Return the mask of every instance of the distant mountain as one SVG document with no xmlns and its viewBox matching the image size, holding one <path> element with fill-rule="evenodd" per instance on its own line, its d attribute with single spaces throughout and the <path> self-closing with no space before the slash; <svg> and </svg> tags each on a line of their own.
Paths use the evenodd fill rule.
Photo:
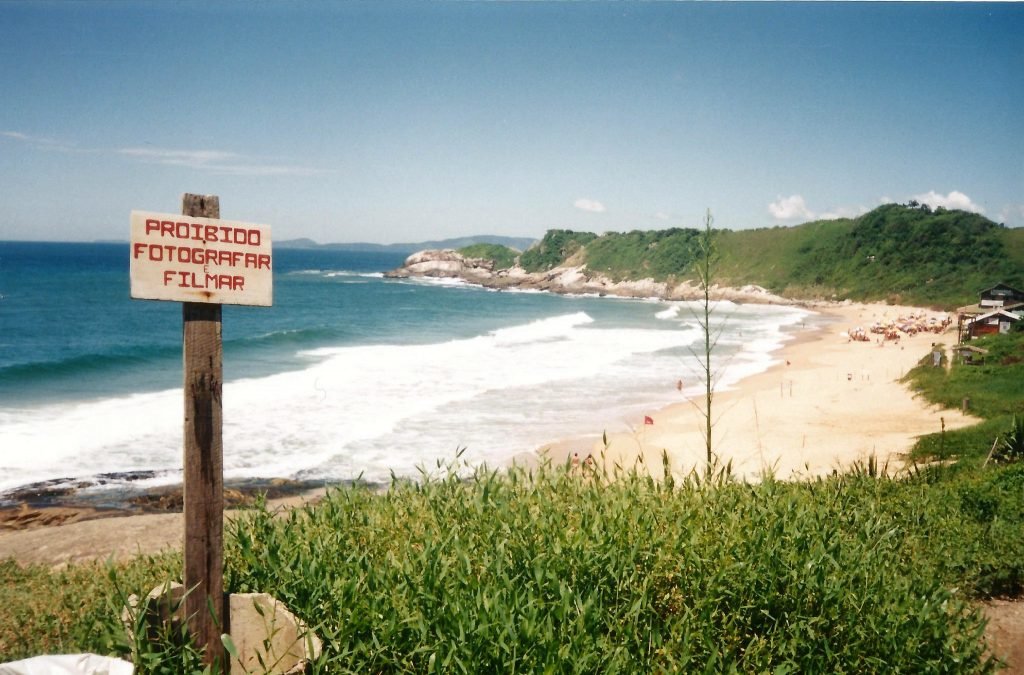
<svg viewBox="0 0 1024 675">
<path fill-rule="evenodd" d="M 457 249 L 477 244 L 496 244 L 520 251 L 524 251 L 537 241 L 531 238 L 511 237 L 492 235 L 480 235 L 474 236 L 413 243 L 380 244 L 356 242 L 352 243 L 338 243 L 320 244 L 308 238 L 293 239 L 274 242 L 274 248 L 317 248 L 361 252 L 385 252 L 410 254 L 418 251 L 430 249 Z"/>
<path fill-rule="evenodd" d="M 311 239 L 305 238 L 299 238 L 295 239 L 283 240 L 273 242 L 273 248 L 307 249 L 319 248 L 320 244 Z"/>
</svg>

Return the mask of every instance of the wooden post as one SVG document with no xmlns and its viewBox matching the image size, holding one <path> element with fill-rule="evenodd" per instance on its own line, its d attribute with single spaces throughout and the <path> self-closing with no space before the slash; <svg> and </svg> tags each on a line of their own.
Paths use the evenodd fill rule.
<svg viewBox="0 0 1024 675">
<path fill-rule="evenodd" d="M 222 385 L 223 381 L 221 304 L 185 302 L 183 306 L 184 422 L 184 460 L 183 493 L 185 530 L 184 551 L 184 585 L 186 589 L 185 611 L 195 644 L 205 650 L 205 663 L 216 664 L 222 671 L 227 662 L 219 635 L 225 631 L 223 591 L 223 456 L 222 433 Z M 183 194 L 182 215 L 219 219 L 219 197 L 210 195 Z"/>
</svg>

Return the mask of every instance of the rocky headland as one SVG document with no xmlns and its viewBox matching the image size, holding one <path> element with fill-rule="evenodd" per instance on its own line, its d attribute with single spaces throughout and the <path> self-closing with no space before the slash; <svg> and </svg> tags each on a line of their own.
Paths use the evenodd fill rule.
<svg viewBox="0 0 1024 675">
<path fill-rule="evenodd" d="M 460 279 L 468 283 L 496 290 L 523 290 L 546 291 L 561 294 L 611 296 L 637 298 L 655 298 L 667 300 L 694 300 L 704 296 L 700 286 L 690 281 L 673 284 L 647 279 L 617 281 L 588 269 L 585 265 L 557 267 L 543 272 L 528 272 L 518 265 L 505 269 L 495 269 L 494 260 L 467 257 L 452 249 L 420 251 L 409 256 L 401 267 L 384 274 L 389 278 L 427 277 Z M 793 303 L 792 300 L 771 293 L 760 286 L 748 285 L 739 288 L 711 285 L 712 299 L 752 303 Z"/>
</svg>

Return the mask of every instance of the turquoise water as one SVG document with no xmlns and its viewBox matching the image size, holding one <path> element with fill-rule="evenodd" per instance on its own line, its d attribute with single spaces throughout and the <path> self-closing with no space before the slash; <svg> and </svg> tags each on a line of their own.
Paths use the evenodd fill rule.
<svg viewBox="0 0 1024 675">
<path fill-rule="evenodd" d="M 491 291 L 456 283 L 384 279 L 382 273 L 401 264 L 401 255 L 282 249 L 275 253 L 273 308 L 223 307 L 225 476 L 229 478 L 287 477 L 332 480 L 387 480 L 391 474 L 410 475 L 462 453 L 467 462 L 497 464 L 559 438 L 627 429 L 641 413 L 681 399 L 674 383 L 683 378 L 689 393 L 700 389 L 689 345 L 700 335 L 689 307 L 681 303 Z M 178 303 L 131 300 L 128 294 L 128 244 L 73 244 L 0 242 L 0 492 L 45 479 L 85 479 L 113 472 L 148 471 L 147 484 L 180 481 L 182 405 L 181 390 L 181 309 Z M 722 304 L 717 310 L 725 325 L 717 353 L 723 386 L 768 367 L 789 326 L 807 320 L 807 313 L 795 308 Z"/>
</svg>

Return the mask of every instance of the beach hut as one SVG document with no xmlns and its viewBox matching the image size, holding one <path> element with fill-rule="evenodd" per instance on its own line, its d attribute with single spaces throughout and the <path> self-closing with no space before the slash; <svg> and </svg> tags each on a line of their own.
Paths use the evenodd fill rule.
<svg viewBox="0 0 1024 675">
<path fill-rule="evenodd" d="M 958 344 L 975 336 L 971 332 L 972 324 L 983 316 L 1000 309 L 1020 314 L 1024 311 L 1024 291 L 1019 290 L 1004 283 L 999 283 L 992 287 L 979 291 L 979 303 L 958 308 Z"/>
<path fill-rule="evenodd" d="M 954 353 L 958 356 L 962 364 L 975 365 L 979 365 L 984 363 L 985 357 L 988 353 L 988 350 L 970 345 L 959 345 L 953 348 Z"/>
<path fill-rule="evenodd" d="M 992 287 L 979 292 L 979 306 L 990 308 L 999 308 L 1017 304 L 1024 303 L 1024 291 L 1019 290 L 1002 283 L 1000 283 Z"/>
<path fill-rule="evenodd" d="M 967 324 L 967 334 L 972 339 L 983 335 L 1002 334 L 1008 333 L 1014 324 L 1024 319 L 1024 312 L 1018 313 L 1004 308 L 1000 308 L 990 312 L 976 317 Z"/>
</svg>

